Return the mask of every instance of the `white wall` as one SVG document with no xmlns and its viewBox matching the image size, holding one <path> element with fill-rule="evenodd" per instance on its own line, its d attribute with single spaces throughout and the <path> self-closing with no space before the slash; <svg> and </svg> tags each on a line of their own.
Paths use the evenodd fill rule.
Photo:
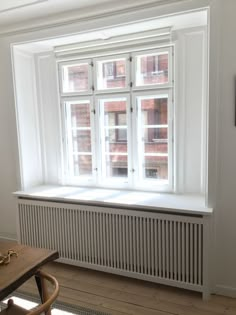
<svg viewBox="0 0 236 315">
<path fill-rule="evenodd" d="M 132 18 L 133 20 L 148 17 L 153 17 L 161 14 L 194 8 L 211 4 L 211 27 L 210 50 L 210 81 L 209 136 L 209 175 L 208 182 L 209 204 L 215 206 L 215 225 L 213 226 L 215 234 L 215 252 L 212 258 L 211 271 L 216 270 L 212 277 L 214 281 L 214 286 L 217 292 L 236 296 L 236 251 L 234 245 L 236 241 L 236 190 L 235 186 L 236 170 L 236 128 L 234 124 L 234 77 L 236 73 L 236 64 L 235 60 L 236 52 L 235 36 L 236 32 L 236 4 L 235 0 L 224 1 L 221 9 L 222 0 L 197 0 L 193 1 L 185 1 L 181 4 L 176 3 L 173 6 L 159 9 L 145 10 L 141 13 L 137 12 L 122 14 L 122 16 L 99 19 L 94 23 L 93 19 L 76 24 L 58 26 L 54 28 L 39 30 L 25 34 L 20 34 L 14 37 L 9 36 L 0 40 L 0 94 L 1 98 L 0 113 L 0 142 L 1 146 L 0 165 L 0 236 L 14 237 L 16 229 L 14 200 L 10 194 L 18 188 L 19 176 L 17 167 L 18 163 L 17 139 L 16 132 L 10 56 L 10 43 L 27 40 L 38 39 L 50 36 L 66 34 L 80 30 L 85 30 L 108 25 L 117 24 L 128 21 Z M 222 32 L 219 31 L 222 26 Z"/>
<path fill-rule="evenodd" d="M 218 140 L 218 177 L 216 219 L 216 255 L 214 259 L 216 266 L 216 274 L 217 292 L 226 293 L 236 296 L 236 250 L 235 246 L 236 240 L 236 187 L 235 183 L 236 175 L 236 130 L 234 118 L 235 116 L 235 87 L 236 65 L 236 41 L 235 37 L 236 31 L 236 0 L 226 0 L 222 6 L 221 13 L 222 32 L 221 34 L 220 79 L 219 125 Z"/>
<path fill-rule="evenodd" d="M 14 108 L 14 99 L 12 79 L 10 63 L 11 59 L 9 47 L 8 43 L 1 39 L 0 44 L 0 121 L 0 146 L 1 150 L 0 159 L 0 235 L 7 238 L 14 238 L 16 233 L 15 216 L 15 204 L 11 192 L 17 189 L 19 177 L 17 169 L 18 157 L 15 119 Z"/>
</svg>

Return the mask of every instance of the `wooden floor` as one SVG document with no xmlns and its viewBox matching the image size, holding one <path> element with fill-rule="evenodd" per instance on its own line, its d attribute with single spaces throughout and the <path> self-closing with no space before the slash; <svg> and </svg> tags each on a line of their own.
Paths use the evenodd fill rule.
<svg viewBox="0 0 236 315">
<path fill-rule="evenodd" d="M 212 296 L 209 301 L 202 301 L 201 294 L 142 281 L 99 272 L 57 263 L 51 263 L 44 267 L 44 269 L 55 275 L 60 284 L 60 292 L 59 299 L 60 301 L 98 310 L 114 315 L 124 315 L 126 314 L 139 315 L 212 315 L 222 314 L 227 315 L 236 315 L 236 299 L 234 299 L 218 296 Z M 30 280 L 20 288 L 21 291 L 28 292 L 32 292 L 36 290 L 34 281 Z"/>
</svg>

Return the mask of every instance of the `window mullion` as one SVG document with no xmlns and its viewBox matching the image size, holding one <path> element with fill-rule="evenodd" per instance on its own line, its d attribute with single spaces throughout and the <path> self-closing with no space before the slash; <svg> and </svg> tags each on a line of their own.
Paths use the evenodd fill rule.
<svg viewBox="0 0 236 315">
<path fill-rule="evenodd" d="M 96 158 L 98 149 L 97 148 L 97 127 L 96 120 L 98 115 L 95 107 L 94 96 L 91 99 L 90 108 L 91 134 L 91 141 L 92 149 L 91 147 L 92 153 L 92 175 L 93 181 L 96 185 L 97 184 L 98 170 L 98 165 L 97 160 Z"/>
<path fill-rule="evenodd" d="M 66 139 L 66 144 L 67 150 L 65 151 L 69 152 L 67 154 L 68 159 L 66 159 L 67 161 L 67 167 L 69 171 L 69 175 L 70 177 L 73 176 L 72 166 L 73 164 L 73 158 L 72 141 L 72 137 L 70 137 L 70 131 L 72 130 L 71 121 L 69 118 L 71 115 L 71 109 L 68 103 L 65 103 L 65 112 L 66 130 L 66 134 L 67 132 Z"/>
</svg>

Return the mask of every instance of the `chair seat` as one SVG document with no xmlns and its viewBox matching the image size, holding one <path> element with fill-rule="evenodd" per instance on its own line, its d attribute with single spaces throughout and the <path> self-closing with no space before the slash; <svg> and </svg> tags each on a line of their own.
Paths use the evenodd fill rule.
<svg viewBox="0 0 236 315">
<path fill-rule="evenodd" d="M 43 303 L 38 305 L 37 307 L 31 310 L 26 310 L 14 304 L 14 301 L 11 299 L 8 300 L 8 306 L 6 310 L 0 311 L 0 315 L 40 315 L 43 313 L 48 314 L 46 315 L 51 315 L 51 306 L 57 297 L 59 293 L 59 286 L 58 282 L 55 277 L 54 277 L 47 273 L 39 270 L 36 274 L 36 276 L 40 278 L 41 293 L 40 295 Z M 47 286 L 47 282 L 52 284 L 53 290 L 51 290 L 50 295 Z"/>
</svg>

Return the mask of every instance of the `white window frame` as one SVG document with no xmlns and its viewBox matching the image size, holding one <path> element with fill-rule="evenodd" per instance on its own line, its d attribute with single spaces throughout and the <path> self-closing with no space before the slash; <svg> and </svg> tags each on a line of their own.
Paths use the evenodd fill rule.
<svg viewBox="0 0 236 315">
<path fill-rule="evenodd" d="M 59 80 L 60 94 L 63 98 L 64 95 L 65 97 L 68 96 L 87 95 L 91 95 L 92 93 L 93 86 L 92 67 L 92 60 L 90 59 L 77 59 L 74 61 L 68 61 L 60 62 L 59 65 L 58 72 L 59 70 L 58 76 Z M 88 64 L 88 90 L 84 91 L 64 92 L 63 89 L 63 77 L 62 79 L 63 73 L 63 67 L 66 66 L 72 66 L 79 65 L 82 64 Z"/>
<path fill-rule="evenodd" d="M 114 188 L 131 188 L 131 184 L 132 180 L 130 171 L 132 167 L 132 163 L 131 134 L 131 124 L 130 105 L 131 107 L 130 98 L 130 93 L 121 93 L 118 95 L 110 94 L 105 94 L 99 95 L 95 97 L 96 111 L 99 116 L 96 120 L 99 142 L 98 154 L 99 158 L 98 161 L 99 165 L 98 170 L 98 185 L 104 187 L 106 186 Z M 99 127 L 104 125 L 103 120 L 104 116 L 103 113 L 103 109 L 99 106 L 100 101 L 105 100 L 119 100 L 122 99 L 127 99 L 127 109 L 126 113 L 127 121 L 127 178 L 118 177 L 112 178 L 102 177 L 105 173 L 105 160 L 103 152 L 104 152 L 104 143 L 102 142 L 103 136 L 103 130 Z M 109 182 L 108 185 L 106 183 Z M 105 182 L 104 181 L 105 178 Z"/>
<path fill-rule="evenodd" d="M 148 186 L 148 190 L 159 191 L 173 191 L 173 165 L 174 161 L 173 152 L 173 114 L 172 89 L 162 89 L 160 90 L 154 90 L 134 92 L 132 98 L 132 102 L 134 109 L 133 132 L 136 136 L 136 140 L 133 146 L 134 157 L 140 157 L 141 142 L 137 139 L 141 137 L 140 135 L 140 127 L 141 123 L 140 121 L 141 115 L 139 114 L 139 110 L 137 100 L 140 96 L 146 99 L 158 96 L 158 98 L 165 97 L 169 98 L 168 99 L 167 105 L 168 113 L 167 121 L 168 135 L 168 179 L 166 180 L 146 179 L 142 179 L 142 159 L 136 158 L 134 161 L 134 165 L 136 165 L 134 175 L 134 189 L 143 189 Z M 138 133 L 136 134 L 136 131 L 137 129 Z M 135 145 L 136 142 L 139 145 Z"/>
<path fill-rule="evenodd" d="M 91 118 L 92 152 L 92 178 L 85 180 L 82 178 L 68 176 L 68 169 L 66 163 L 68 163 L 68 148 L 66 144 L 63 144 L 65 171 L 64 169 L 65 178 L 63 182 L 67 184 L 88 186 L 103 187 L 139 190 L 162 191 L 168 192 L 173 191 L 173 166 L 174 162 L 173 149 L 173 124 L 172 107 L 173 101 L 172 70 L 172 46 L 148 50 L 146 49 L 141 51 L 124 54 L 113 53 L 99 58 L 83 59 L 78 58 L 72 62 L 71 61 L 59 63 L 59 80 L 60 76 L 61 66 L 69 64 L 71 65 L 82 63 L 82 61 L 91 61 L 91 82 L 96 84 L 89 92 L 74 92 L 67 96 L 61 95 L 63 102 L 67 101 L 90 100 L 91 110 L 94 114 Z M 138 131 L 136 98 L 139 96 L 152 96 L 162 95 L 168 95 L 168 184 L 167 180 L 151 179 L 140 180 L 141 166 L 138 166 L 138 156 L 139 152 L 137 144 L 137 135 Z M 104 177 L 105 172 L 104 163 L 102 139 L 102 132 L 100 126 L 103 125 L 101 109 L 99 107 L 100 100 L 119 99 L 122 98 L 127 98 L 127 137 L 128 149 L 127 153 L 128 157 L 127 178 L 119 177 L 109 178 L 111 177 Z M 166 52 L 168 51 L 169 60 L 168 64 L 169 74 L 168 76 L 169 80 L 168 84 L 153 84 L 142 86 L 135 86 L 129 83 L 135 82 L 134 78 L 136 66 L 135 56 L 149 55 Z M 104 61 L 113 61 L 121 58 L 126 60 L 126 88 L 97 90 L 97 62 Z M 65 126 L 66 118 L 62 117 Z"/>
<path fill-rule="evenodd" d="M 94 109 L 93 98 L 90 96 L 78 96 L 76 97 L 71 97 L 63 98 L 62 103 L 63 110 L 62 111 L 62 121 L 64 132 L 64 137 L 63 141 L 64 143 L 63 147 L 64 157 L 64 174 L 63 183 L 68 184 L 83 185 L 88 186 L 96 184 L 97 180 L 96 163 L 95 159 L 96 153 L 95 151 L 96 145 L 95 143 L 96 141 L 94 133 L 95 129 L 94 113 Z M 90 116 L 91 138 L 91 146 L 92 168 L 92 172 L 91 176 L 75 176 L 72 171 L 73 161 L 72 156 L 74 155 L 68 153 L 73 152 L 72 147 L 72 143 L 68 140 L 71 138 L 66 135 L 71 130 L 70 125 L 68 114 L 67 104 L 78 104 L 80 101 L 81 103 L 84 101 L 90 101 Z"/>
<path fill-rule="evenodd" d="M 155 89 L 160 89 L 173 88 L 173 76 L 172 71 L 173 73 L 172 54 L 173 47 L 169 46 L 167 47 L 159 48 L 147 50 L 143 50 L 138 52 L 135 52 L 131 54 L 133 62 L 132 63 L 132 68 L 131 73 L 132 71 L 133 90 L 147 90 L 157 88 Z M 137 63 L 137 57 L 146 56 L 151 55 L 149 56 L 156 55 L 161 55 L 164 53 L 168 53 L 168 82 L 166 83 L 157 83 L 142 85 L 137 85 L 136 79 Z"/>
<path fill-rule="evenodd" d="M 93 59 L 94 67 L 94 72 L 95 94 L 116 93 L 122 93 L 126 92 L 130 90 L 130 71 L 130 54 L 114 54 L 106 56 Z M 99 89 L 98 86 L 98 79 L 99 81 L 98 72 L 98 62 L 104 62 L 102 61 L 111 62 L 116 60 L 120 60 L 118 59 L 125 59 L 126 63 L 126 84 L 125 88 L 119 88 L 121 87 L 115 88 Z"/>
</svg>

